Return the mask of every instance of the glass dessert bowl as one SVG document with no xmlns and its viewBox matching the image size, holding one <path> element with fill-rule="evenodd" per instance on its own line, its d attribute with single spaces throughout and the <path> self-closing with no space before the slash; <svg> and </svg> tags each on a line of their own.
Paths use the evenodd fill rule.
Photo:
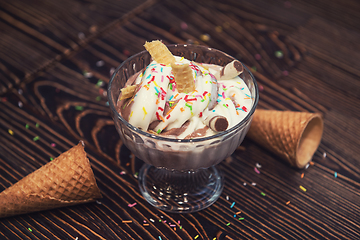
<svg viewBox="0 0 360 240">
<path fill-rule="evenodd" d="M 249 70 L 243 64 L 244 70 L 240 75 L 250 91 L 252 101 L 252 105 L 244 119 L 233 127 L 211 136 L 191 139 L 179 139 L 163 137 L 159 135 L 155 135 L 135 127 L 128 123 L 119 113 L 118 99 L 122 89 L 129 78 L 148 66 L 151 61 L 151 56 L 146 50 L 129 58 L 118 67 L 111 78 L 108 90 L 109 103 L 116 128 L 125 146 L 140 159 L 145 163 L 139 172 L 139 185 L 141 193 L 148 202 L 161 210 L 177 213 L 187 213 L 199 211 L 213 204 L 220 197 L 224 184 L 223 176 L 216 166 L 224 159 L 233 153 L 243 140 L 249 128 L 258 100 L 258 89 L 255 79 Z M 202 46 L 176 44 L 168 46 L 173 55 L 182 57 L 195 62 L 224 66 L 236 59 L 218 50 Z"/>
</svg>

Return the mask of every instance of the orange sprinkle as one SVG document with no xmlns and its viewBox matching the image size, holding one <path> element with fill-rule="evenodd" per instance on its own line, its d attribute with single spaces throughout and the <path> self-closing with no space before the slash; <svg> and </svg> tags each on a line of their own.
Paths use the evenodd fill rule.
<svg viewBox="0 0 360 240">
<path fill-rule="evenodd" d="M 302 179 L 304 177 L 304 173 L 302 173 L 301 176 Z"/>
<path fill-rule="evenodd" d="M 241 211 L 239 211 L 235 213 L 236 215 L 241 214 Z"/>
<path fill-rule="evenodd" d="M 174 231 L 176 231 L 176 228 L 174 226 Z"/>
<path fill-rule="evenodd" d="M 160 115 L 159 116 L 162 122 L 165 122 L 164 118 Z"/>
<path fill-rule="evenodd" d="M 316 164 L 312 161 L 310 161 L 309 164 L 313 166 L 314 165 Z"/>
<path fill-rule="evenodd" d="M 160 104 L 159 103 L 159 99 L 157 97 L 156 101 L 156 105 Z"/>
<path fill-rule="evenodd" d="M 146 85 L 143 86 L 148 90 L 149 90 L 149 87 Z"/>
<path fill-rule="evenodd" d="M 123 220 L 122 223 L 132 223 L 132 220 Z"/>
<path fill-rule="evenodd" d="M 178 98 L 176 97 L 180 94 L 177 94 L 174 96 L 174 98 Z"/>
<path fill-rule="evenodd" d="M 143 224 L 143 226 L 149 226 L 149 224 Z"/>
<path fill-rule="evenodd" d="M 287 204 L 285 205 L 289 205 L 290 203 L 290 201 L 289 201 L 285 203 Z"/>
<path fill-rule="evenodd" d="M 130 162 L 128 162 L 127 161 L 126 166 L 129 166 L 130 164 Z"/>
<path fill-rule="evenodd" d="M 236 111 L 237 115 L 239 115 L 239 113 L 240 112 Z"/>
<path fill-rule="evenodd" d="M 185 111 L 183 107 L 180 108 L 181 112 L 184 112 Z"/>
<path fill-rule="evenodd" d="M 235 93 L 231 96 L 234 98 L 235 97 Z"/>
</svg>

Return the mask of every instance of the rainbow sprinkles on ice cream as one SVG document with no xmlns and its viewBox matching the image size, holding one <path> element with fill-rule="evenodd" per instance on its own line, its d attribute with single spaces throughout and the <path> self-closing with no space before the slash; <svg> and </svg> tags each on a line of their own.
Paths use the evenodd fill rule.
<svg viewBox="0 0 360 240">
<path fill-rule="evenodd" d="M 223 67 L 217 65 L 197 63 L 177 56 L 173 56 L 164 44 L 159 41 L 153 41 L 144 45 L 154 59 L 144 70 L 129 79 L 119 98 L 120 114 L 133 126 L 146 131 L 166 137 L 182 139 L 187 139 L 210 136 L 222 131 L 229 129 L 245 118 L 252 105 L 252 101 L 250 91 L 242 79 L 238 76 L 243 70 L 242 64 L 236 60 Z"/>
</svg>

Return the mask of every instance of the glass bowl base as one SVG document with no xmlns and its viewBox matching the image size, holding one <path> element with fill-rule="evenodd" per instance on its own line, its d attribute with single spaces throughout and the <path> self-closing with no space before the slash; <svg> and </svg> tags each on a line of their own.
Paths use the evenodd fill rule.
<svg viewBox="0 0 360 240">
<path fill-rule="evenodd" d="M 141 169 L 139 175 L 139 184 L 140 190 L 145 199 L 152 205 L 164 211 L 175 213 L 192 213 L 206 208 L 213 204 L 219 197 L 222 192 L 224 184 L 224 179 L 220 171 L 215 166 L 205 169 L 201 169 L 194 171 L 176 171 L 163 168 L 157 168 L 151 165 L 144 164 Z"/>
</svg>

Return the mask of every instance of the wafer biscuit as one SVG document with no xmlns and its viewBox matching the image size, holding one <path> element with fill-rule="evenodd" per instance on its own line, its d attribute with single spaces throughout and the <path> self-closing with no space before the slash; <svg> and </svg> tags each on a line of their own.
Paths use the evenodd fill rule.
<svg viewBox="0 0 360 240">
<path fill-rule="evenodd" d="M 121 91 L 120 100 L 121 100 L 133 97 L 134 94 L 137 87 L 137 85 L 130 85 L 132 86 L 128 86 L 121 89 Z"/>
<path fill-rule="evenodd" d="M 153 59 L 154 60 L 158 63 L 164 64 L 167 65 L 172 63 L 175 62 L 175 58 L 169 50 L 162 42 L 158 40 L 154 40 L 154 41 L 145 43 L 144 46 L 146 49 L 150 54 Z"/>
<path fill-rule="evenodd" d="M 172 70 L 174 75 L 174 77 L 176 84 L 176 89 L 177 87 L 179 93 L 189 93 L 194 91 L 195 89 L 195 84 L 193 74 L 193 72 L 189 64 L 184 64 L 178 65 L 174 63 L 171 63 Z"/>
</svg>

